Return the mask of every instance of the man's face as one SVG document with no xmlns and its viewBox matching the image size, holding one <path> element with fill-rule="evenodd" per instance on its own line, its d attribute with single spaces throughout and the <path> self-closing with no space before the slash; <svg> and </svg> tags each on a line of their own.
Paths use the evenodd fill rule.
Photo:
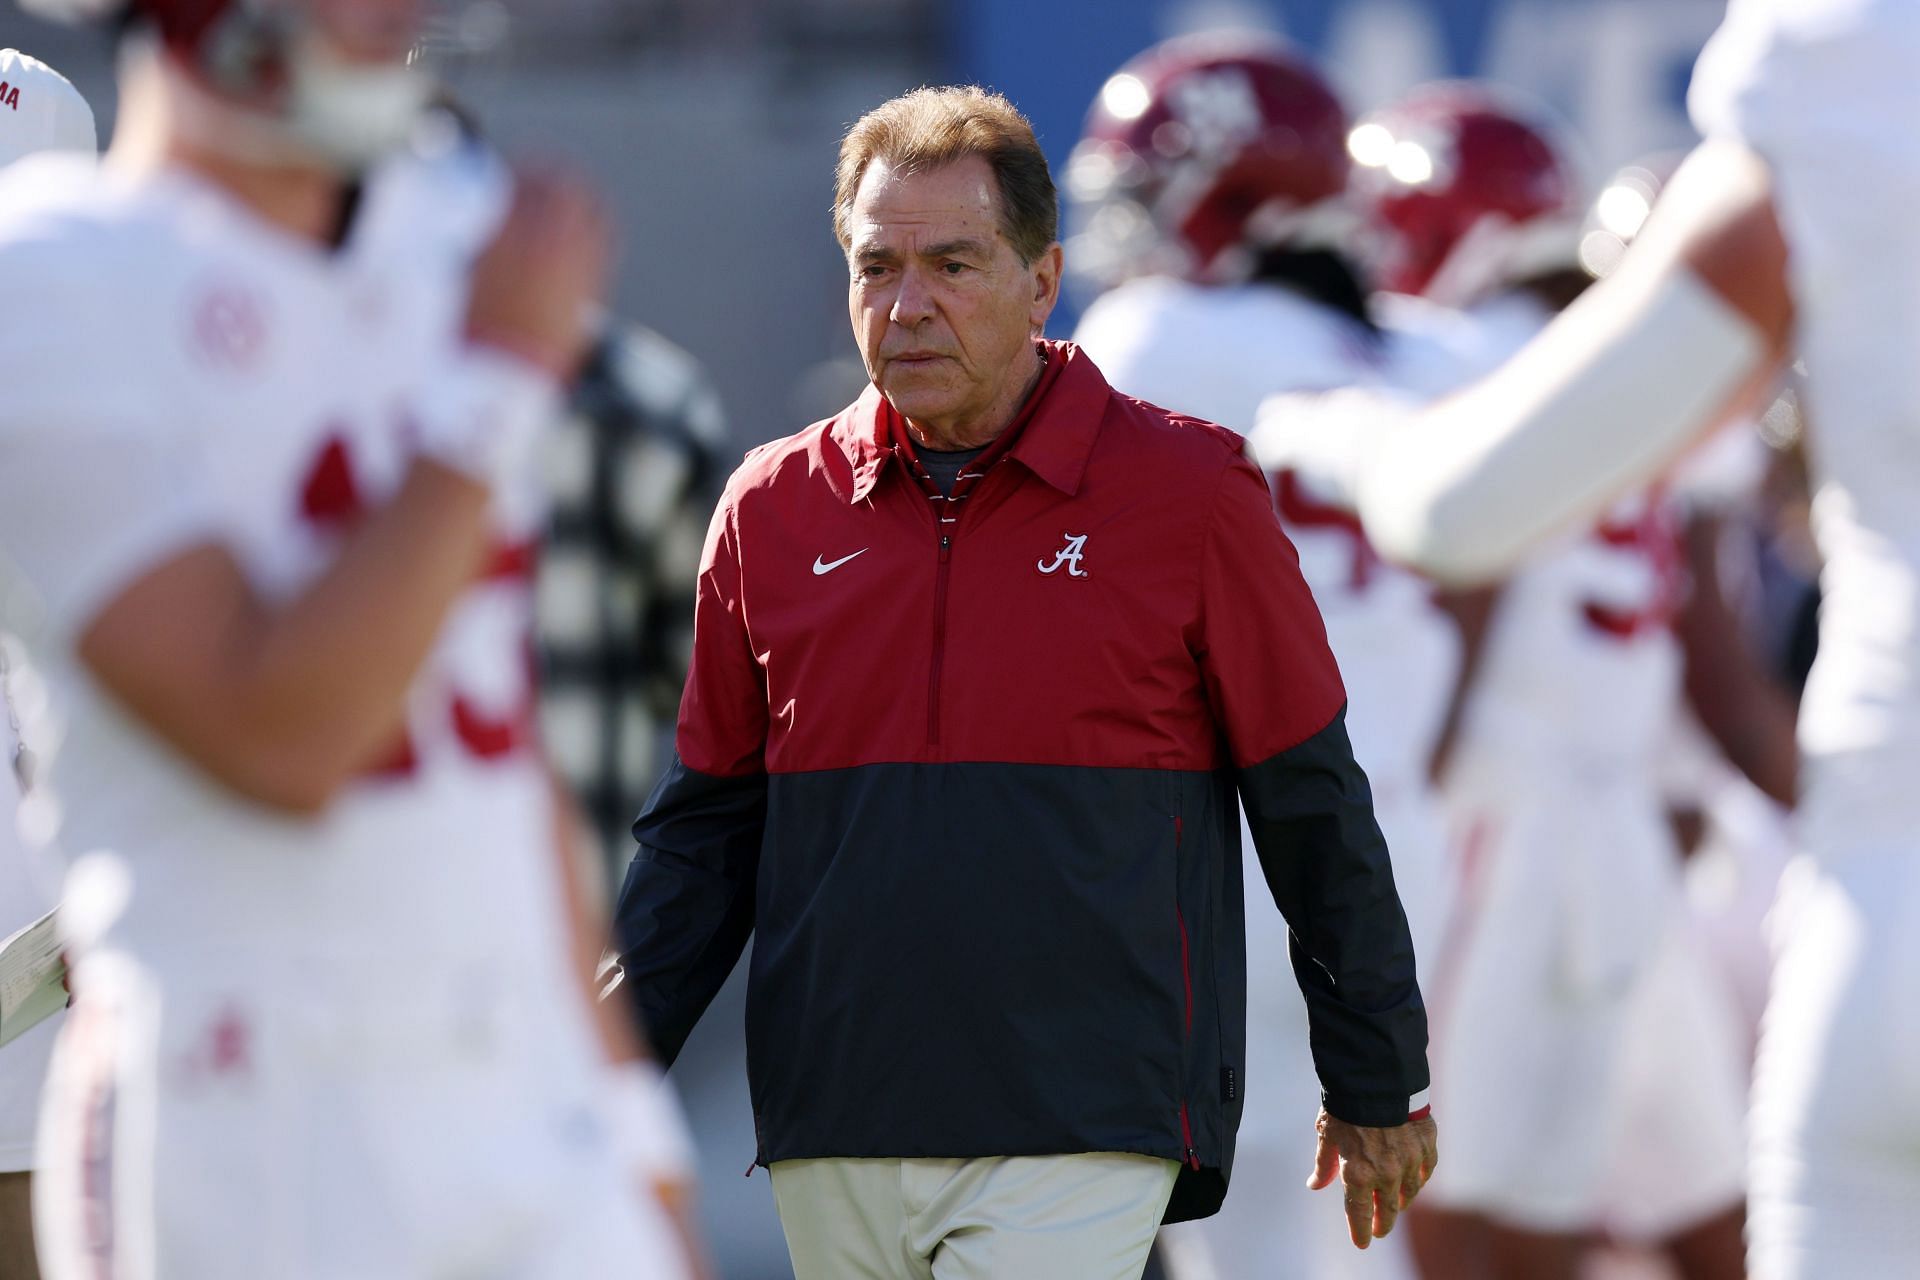
<svg viewBox="0 0 1920 1280">
<path fill-rule="evenodd" d="M 414 43 L 421 27 L 426 0 L 301 0 L 313 30 L 325 43 L 330 53 L 344 61 L 358 63 L 393 63 L 404 59 Z"/>
<path fill-rule="evenodd" d="M 869 376 L 903 416 L 939 434 L 974 423 L 1023 389 L 1033 370 L 1024 353 L 1043 325 L 1057 295 L 1060 251 L 1056 245 L 1031 264 L 1023 264 L 1001 229 L 997 183 L 986 159 L 970 156 L 928 173 L 899 173 L 881 160 L 869 165 L 856 192 L 848 220 L 851 318 Z"/>
</svg>

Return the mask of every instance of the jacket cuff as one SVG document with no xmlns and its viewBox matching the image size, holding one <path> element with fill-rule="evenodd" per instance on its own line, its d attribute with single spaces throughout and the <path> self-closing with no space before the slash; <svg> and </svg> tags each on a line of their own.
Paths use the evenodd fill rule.
<svg viewBox="0 0 1920 1280">
<path fill-rule="evenodd" d="M 1379 1095 L 1345 1094 L 1323 1091 L 1322 1104 L 1327 1113 L 1334 1118 L 1355 1126 L 1378 1128 L 1399 1127 L 1430 1112 L 1429 1091 L 1424 1089 L 1413 1095 Z"/>
</svg>

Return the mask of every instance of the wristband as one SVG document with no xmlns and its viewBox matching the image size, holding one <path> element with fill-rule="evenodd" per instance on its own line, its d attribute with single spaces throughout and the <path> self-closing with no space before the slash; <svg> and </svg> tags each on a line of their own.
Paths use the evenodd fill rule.
<svg viewBox="0 0 1920 1280">
<path fill-rule="evenodd" d="M 607 1094 L 612 1121 L 615 1149 L 620 1158 L 652 1181 L 674 1183 L 692 1182 L 695 1175 L 694 1146 L 675 1091 L 657 1065 L 644 1059 L 614 1065 L 609 1072 Z"/>
<path fill-rule="evenodd" d="M 559 419 L 563 404 L 561 390 L 555 380 L 528 362 L 497 348 L 474 345 L 466 347 L 431 383 L 419 407 L 419 440 L 424 453 L 494 490 L 526 472 L 533 446 L 543 431 Z"/>
</svg>

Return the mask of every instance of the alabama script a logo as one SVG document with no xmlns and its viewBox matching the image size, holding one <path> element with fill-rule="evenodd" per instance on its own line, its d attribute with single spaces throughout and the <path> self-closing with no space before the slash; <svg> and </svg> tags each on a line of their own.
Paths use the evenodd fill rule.
<svg viewBox="0 0 1920 1280">
<path fill-rule="evenodd" d="M 1046 575 L 1052 575 L 1064 566 L 1069 576 L 1075 578 L 1084 578 L 1090 575 L 1080 567 L 1088 535 L 1064 534 L 1066 545 L 1055 553 L 1052 562 L 1035 562 L 1039 572 Z"/>
</svg>

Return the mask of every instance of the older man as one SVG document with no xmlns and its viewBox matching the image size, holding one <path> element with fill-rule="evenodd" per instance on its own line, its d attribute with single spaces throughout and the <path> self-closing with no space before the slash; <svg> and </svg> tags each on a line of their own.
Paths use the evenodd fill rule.
<svg viewBox="0 0 1920 1280">
<path fill-rule="evenodd" d="M 1061 281 L 1054 186 L 1029 125 L 1006 100 L 975 89 L 932 89 L 886 102 L 851 128 L 840 150 L 835 223 L 850 268 L 850 315 L 874 387 L 837 417 L 755 451 L 732 479 L 708 537 L 676 762 L 635 827 L 641 843 L 618 912 L 622 970 L 663 1056 L 672 1057 L 756 930 L 748 1029 L 756 1127 L 800 1277 L 1138 1277 L 1159 1222 L 1211 1214 L 1224 1198 L 1243 1093 L 1244 943 L 1234 792 L 1245 802 L 1269 885 L 1289 921 L 1325 1094 L 1315 1181 L 1343 1172 L 1355 1243 L 1385 1233 L 1434 1165 L 1423 1016 L 1404 915 L 1343 722 L 1345 697 L 1317 614 L 1260 479 L 1229 432 L 1119 396 L 1073 345 L 1038 341 Z"/>
</svg>

